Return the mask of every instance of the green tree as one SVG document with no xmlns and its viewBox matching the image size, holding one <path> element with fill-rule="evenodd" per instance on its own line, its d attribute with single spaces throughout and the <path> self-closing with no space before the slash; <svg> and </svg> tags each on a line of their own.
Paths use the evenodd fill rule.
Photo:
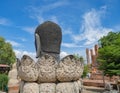
<svg viewBox="0 0 120 93">
<path fill-rule="evenodd" d="M 78 54 L 74 54 L 75 59 L 80 60 L 84 66 L 84 68 L 83 73 L 81 77 L 84 78 L 85 78 L 90 71 L 89 68 L 88 64 L 85 64 L 84 61 L 85 61 L 83 57 Z"/>
<path fill-rule="evenodd" d="M 9 78 L 8 77 L 6 74 L 0 74 L 0 90 L 5 91 L 7 92 L 8 90 L 7 86 Z"/>
<path fill-rule="evenodd" d="M 99 41 L 101 46 L 98 51 L 98 55 L 99 53 L 97 60 L 99 64 L 99 69 L 103 70 L 104 75 L 109 75 L 111 77 L 114 75 L 119 75 L 120 77 L 120 32 L 109 32 L 107 36 L 102 37 Z"/>
<path fill-rule="evenodd" d="M 90 71 L 89 70 L 89 66 L 86 64 L 84 64 L 84 68 L 82 76 L 83 78 L 87 76 L 87 75 Z"/>
<path fill-rule="evenodd" d="M 15 62 L 16 57 L 14 52 L 13 51 L 11 44 L 7 42 L 6 43 L 4 38 L 0 37 L 0 64 L 4 64 L 11 65 Z"/>
<path fill-rule="evenodd" d="M 83 64 L 84 62 L 84 58 L 78 54 L 75 54 L 73 55 L 75 59 L 80 60 Z"/>
</svg>

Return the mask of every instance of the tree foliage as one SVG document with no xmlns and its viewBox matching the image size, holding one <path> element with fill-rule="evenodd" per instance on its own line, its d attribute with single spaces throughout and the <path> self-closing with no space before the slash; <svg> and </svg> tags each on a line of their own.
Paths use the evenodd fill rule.
<svg viewBox="0 0 120 93">
<path fill-rule="evenodd" d="M 89 68 L 88 64 L 85 64 L 84 61 L 85 61 L 83 57 L 78 54 L 74 54 L 75 59 L 80 60 L 84 66 L 83 70 L 84 68 L 82 76 L 80 77 L 85 78 L 90 71 L 89 72 Z"/>
<path fill-rule="evenodd" d="M 0 64 L 5 64 L 10 65 L 14 63 L 16 58 L 15 56 L 15 52 L 14 54 L 11 44 L 7 42 L 5 42 L 5 39 L 1 37 L 0 38 Z"/>
<path fill-rule="evenodd" d="M 9 78 L 8 77 L 6 74 L 0 74 L 0 90 L 5 91 L 7 91 L 7 86 Z"/>
<path fill-rule="evenodd" d="M 86 77 L 90 71 L 89 70 L 89 66 L 86 64 L 84 64 L 84 70 L 83 71 L 82 78 Z"/>
<path fill-rule="evenodd" d="M 84 58 L 78 54 L 75 54 L 73 55 L 75 59 L 80 60 L 83 64 L 84 62 Z"/>
<path fill-rule="evenodd" d="M 103 69 L 104 74 L 107 75 L 111 76 L 116 75 L 120 75 L 120 32 L 109 32 L 107 36 L 102 37 L 99 41 L 101 43 L 101 47 L 99 48 L 98 53 L 99 54 L 97 60 L 100 66 L 99 67 L 102 71 Z"/>
</svg>

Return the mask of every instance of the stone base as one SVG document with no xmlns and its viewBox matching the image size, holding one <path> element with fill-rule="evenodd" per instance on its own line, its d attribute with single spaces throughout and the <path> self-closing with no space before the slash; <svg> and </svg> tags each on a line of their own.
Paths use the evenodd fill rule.
<svg viewBox="0 0 120 93">
<path fill-rule="evenodd" d="M 43 83 L 39 84 L 34 82 L 25 82 L 25 84 L 23 86 L 23 90 L 20 90 L 20 93 L 80 93 L 82 89 L 82 85 L 80 80 L 72 82 L 68 82 L 56 83 L 58 84 L 54 83 Z M 22 91 L 24 92 L 21 92 Z"/>
<path fill-rule="evenodd" d="M 18 74 L 21 79 L 20 88 L 20 93 L 78 93 L 80 92 L 82 88 L 80 78 L 82 74 L 83 70 L 83 63 L 79 61 L 81 60 L 75 58 L 73 55 L 69 55 L 64 58 L 58 63 L 53 56 L 47 54 L 39 58 L 37 62 L 35 63 L 33 59 L 30 57 L 26 55 L 23 56 L 21 60 L 20 66 L 18 68 Z M 59 80 L 59 84 L 58 82 Z"/>
<path fill-rule="evenodd" d="M 91 74 L 90 79 L 93 80 L 102 80 L 103 78 L 102 74 L 98 73 L 99 74 L 95 73 L 97 74 Z"/>
<path fill-rule="evenodd" d="M 83 80 L 83 85 L 88 86 L 100 87 L 104 87 L 104 85 L 103 80 Z"/>
</svg>

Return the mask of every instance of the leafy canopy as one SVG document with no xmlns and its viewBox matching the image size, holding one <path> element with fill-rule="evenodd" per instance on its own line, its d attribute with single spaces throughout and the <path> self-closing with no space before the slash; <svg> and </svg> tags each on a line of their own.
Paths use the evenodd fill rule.
<svg viewBox="0 0 120 93">
<path fill-rule="evenodd" d="M 5 64 L 10 65 L 14 63 L 16 58 L 15 53 L 13 51 L 11 44 L 7 42 L 5 42 L 5 39 L 1 37 L 0 38 L 0 64 Z"/>
<path fill-rule="evenodd" d="M 116 75 L 120 75 L 120 32 L 109 32 L 108 35 L 103 37 L 99 40 L 100 44 L 101 47 L 99 48 L 98 53 L 99 54 L 97 60 L 100 66 L 99 67 L 102 71 L 103 69 L 104 74 L 107 75 L 111 76 Z"/>
</svg>

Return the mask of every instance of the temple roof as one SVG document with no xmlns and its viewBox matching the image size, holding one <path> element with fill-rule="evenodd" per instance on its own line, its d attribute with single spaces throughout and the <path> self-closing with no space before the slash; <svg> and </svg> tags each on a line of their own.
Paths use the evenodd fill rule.
<svg viewBox="0 0 120 93">
<path fill-rule="evenodd" d="M 0 64 L 0 67 L 11 67 L 8 65 L 4 64 Z"/>
</svg>

